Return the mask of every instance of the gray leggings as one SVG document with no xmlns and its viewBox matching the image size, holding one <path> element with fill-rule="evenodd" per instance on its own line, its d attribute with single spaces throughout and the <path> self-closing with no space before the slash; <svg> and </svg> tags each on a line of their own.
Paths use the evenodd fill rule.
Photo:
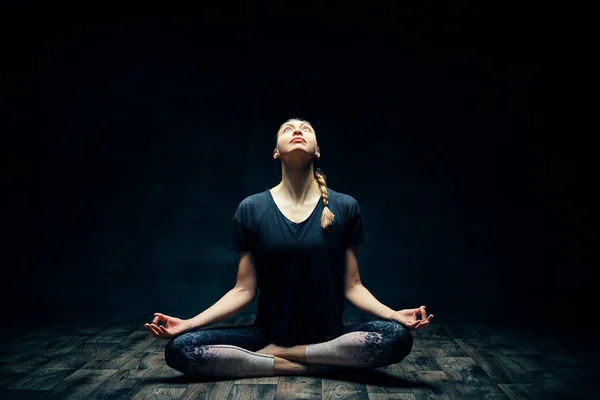
<svg viewBox="0 0 600 400">
<path fill-rule="evenodd" d="M 165 360 L 167 365 L 187 375 L 225 376 L 234 377 L 273 376 L 273 356 L 255 353 L 272 342 L 258 325 L 248 326 L 205 329 L 189 332 L 171 339 L 165 349 Z M 377 368 L 400 362 L 409 354 L 412 348 L 413 340 L 411 333 L 403 326 L 395 322 L 377 320 L 364 323 L 345 326 L 341 335 L 325 342 L 309 344 L 306 350 L 306 358 L 308 363 L 364 368 Z"/>
</svg>

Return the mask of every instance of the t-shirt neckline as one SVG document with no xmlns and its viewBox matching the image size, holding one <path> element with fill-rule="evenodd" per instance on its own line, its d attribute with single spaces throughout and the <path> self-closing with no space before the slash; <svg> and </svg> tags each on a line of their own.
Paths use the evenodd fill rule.
<svg viewBox="0 0 600 400">
<path fill-rule="evenodd" d="M 320 205 L 322 201 L 322 196 L 319 200 L 309 215 L 306 219 L 300 222 L 294 222 L 284 215 L 275 201 L 270 189 L 267 189 L 266 191 L 270 200 L 272 204 L 275 208 L 280 216 L 286 221 L 291 224 L 295 226 L 299 226 L 304 224 L 308 222 L 313 216 L 316 212 Z"/>
</svg>

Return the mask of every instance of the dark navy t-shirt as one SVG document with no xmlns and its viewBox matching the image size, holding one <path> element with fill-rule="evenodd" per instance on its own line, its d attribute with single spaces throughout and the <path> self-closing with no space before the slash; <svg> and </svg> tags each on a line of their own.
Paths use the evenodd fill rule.
<svg viewBox="0 0 600 400">
<path fill-rule="evenodd" d="M 335 215 L 333 223 L 326 231 L 321 226 L 321 217 L 324 206 L 321 198 L 309 217 L 301 223 L 292 222 L 279 210 L 269 190 L 246 197 L 239 205 L 233 217 L 233 229 L 229 248 L 236 251 L 252 251 L 256 268 L 259 289 L 256 324 L 264 327 L 274 343 L 283 346 L 321 342 L 339 336 L 343 329 L 345 254 L 348 247 L 365 244 L 368 240 L 358 202 L 351 196 L 328 189 L 329 208 Z"/>
</svg>

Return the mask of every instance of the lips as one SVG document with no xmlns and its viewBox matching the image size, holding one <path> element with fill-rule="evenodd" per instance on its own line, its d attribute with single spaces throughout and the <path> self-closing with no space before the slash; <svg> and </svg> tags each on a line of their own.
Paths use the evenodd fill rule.
<svg viewBox="0 0 600 400">
<path fill-rule="evenodd" d="M 290 141 L 292 142 L 289 143 L 298 142 L 305 142 L 303 143 L 307 142 L 303 139 L 301 138 L 296 138 Z"/>
</svg>

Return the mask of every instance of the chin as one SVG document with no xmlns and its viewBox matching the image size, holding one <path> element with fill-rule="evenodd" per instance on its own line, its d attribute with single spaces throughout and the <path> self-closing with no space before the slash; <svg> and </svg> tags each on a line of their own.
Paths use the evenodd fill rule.
<svg viewBox="0 0 600 400">
<path fill-rule="evenodd" d="M 299 149 L 298 149 L 281 156 L 280 158 L 282 161 L 301 162 L 312 162 L 315 157 L 314 156 L 314 155 L 303 150 Z"/>
</svg>

